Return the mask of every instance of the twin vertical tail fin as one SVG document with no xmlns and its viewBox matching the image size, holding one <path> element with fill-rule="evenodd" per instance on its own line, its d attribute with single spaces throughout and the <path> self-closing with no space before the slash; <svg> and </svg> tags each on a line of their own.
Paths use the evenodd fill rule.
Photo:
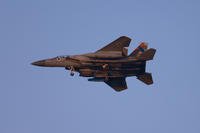
<svg viewBox="0 0 200 133">
<path fill-rule="evenodd" d="M 152 60 L 155 54 L 156 50 L 152 48 L 148 49 L 146 48 L 148 48 L 147 43 L 143 42 L 128 56 L 130 57 L 137 58 L 135 59 L 142 60 Z"/>
<path fill-rule="evenodd" d="M 155 54 L 156 50 L 152 48 L 151 48 L 147 50 L 136 59 L 141 60 L 147 60 L 145 61 L 149 60 L 152 60 Z"/>
<path fill-rule="evenodd" d="M 139 57 L 142 53 L 146 52 L 145 51 L 148 47 L 147 43 L 143 42 L 128 56 L 133 57 Z"/>
<path fill-rule="evenodd" d="M 136 58 L 134 59 L 145 61 L 152 60 L 155 54 L 156 51 L 157 50 L 152 48 L 148 49 L 147 43 L 143 42 L 128 56 L 131 58 Z M 146 73 L 146 72 L 140 75 L 137 75 L 137 79 L 148 85 L 153 84 L 153 79 L 151 73 Z"/>
</svg>

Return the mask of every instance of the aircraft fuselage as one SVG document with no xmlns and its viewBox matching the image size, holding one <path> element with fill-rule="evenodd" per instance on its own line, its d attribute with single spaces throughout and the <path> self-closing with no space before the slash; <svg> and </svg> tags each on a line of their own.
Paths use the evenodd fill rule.
<svg viewBox="0 0 200 133">
<path fill-rule="evenodd" d="M 128 47 L 131 40 L 129 37 L 122 36 L 99 50 L 93 53 L 88 53 L 80 55 L 66 56 L 60 56 L 53 58 L 42 60 L 37 61 L 32 63 L 33 65 L 47 67 L 63 67 L 68 70 L 70 70 L 70 75 L 73 76 L 75 72 L 79 72 L 80 76 L 85 77 L 94 77 L 89 79 L 89 81 L 104 82 L 110 86 L 117 91 L 121 91 L 128 88 L 125 81 L 126 77 L 132 76 L 136 76 L 140 80 L 146 84 L 152 84 L 153 80 L 151 74 L 146 72 L 146 61 L 154 59 L 153 58 L 156 51 L 154 48 L 147 49 L 147 44 L 143 42 L 130 54 L 128 56 L 128 51 L 126 47 Z"/>
</svg>

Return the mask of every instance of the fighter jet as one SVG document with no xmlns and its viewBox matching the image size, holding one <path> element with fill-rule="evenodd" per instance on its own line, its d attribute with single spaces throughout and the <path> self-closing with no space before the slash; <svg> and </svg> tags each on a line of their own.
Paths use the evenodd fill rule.
<svg viewBox="0 0 200 133">
<path fill-rule="evenodd" d="M 96 52 L 77 55 L 58 56 L 53 58 L 41 60 L 32 63 L 32 65 L 40 66 L 45 67 L 64 67 L 65 69 L 70 71 L 70 75 L 74 77 L 74 72 L 78 72 L 79 76 L 86 77 L 90 77 L 88 81 L 100 82 L 104 82 L 116 91 L 121 91 L 127 89 L 126 77 L 135 76 L 144 83 L 148 85 L 153 84 L 153 80 L 151 74 L 151 73 L 146 72 L 146 61 L 152 60 L 156 51 L 156 49 L 151 48 L 147 49 L 147 43 L 143 42 L 130 54 L 128 56 L 128 50 L 127 48 L 132 40 L 127 36 L 122 36 L 117 39 L 104 47 L 96 51 Z"/>
</svg>

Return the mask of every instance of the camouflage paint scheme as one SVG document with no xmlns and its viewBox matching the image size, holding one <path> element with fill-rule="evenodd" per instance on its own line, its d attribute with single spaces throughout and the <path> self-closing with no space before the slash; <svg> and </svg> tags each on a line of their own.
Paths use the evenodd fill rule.
<svg viewBox="0 0 200 133">
<path fill-rule="evenodd" d="M 75 72 L 79 72 L 81 77 L 92 77 L 87 80 L 89 81 L 104 82 L 117 91 L 121 91 L 127 89 L 126 77 L 132 76 L 136 76 L 140 80 L 146 84 L 149 85 L 153 83 L 153 79 L 152 78 L 151 73 L 147 73 L 145 70 L 146 66 L 146 61 L 153 59 L 156 50 L 152 48 L 148 49 L 147 47 L 147 43 L 143 42 L 129 55 L 127 48 L 132 40 L 126 36 L 122 36 L 99 50 L 95 52 L 86 54 L 67 56 L 58 56 L 54 58 L 47 59 L 34 62 L 31 64 L 33 65 L 45 67 L 63 67 L 68 70 L 70 70 L 70 75 L 73 76 Z"/>
</svg>

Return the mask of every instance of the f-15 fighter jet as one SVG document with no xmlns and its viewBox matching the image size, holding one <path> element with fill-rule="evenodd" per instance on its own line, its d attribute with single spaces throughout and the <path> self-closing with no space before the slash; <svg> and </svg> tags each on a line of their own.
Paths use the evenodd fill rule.
<svg viewBox="0 0 200 133">
<path fill-rule="evenodd" d="M 68 70 L 70 70 L 70 75 L 74 77 L 74 72 L 78 72 L 83 77 L 90 77 L 87 81 L 104 82 L 111 87 L 116 91 L 121 91 L 127 89 L 126 77 L 135 76 L 141 81 L 146 84 L 149 85 L 153 83 L 153 80 L 151 74 L 146 72 L 146 61 L 153 59 L 156 49 L 150 48 L 148 50 L 147 45 L 144 41 L 130 54 L 128 56 L 128 50 L 127 48 L 132 40 L 126 36 L 122 36 L 117 39 L 104 47 L 95 52 L 77 55 L 67 56 L 58 56 L 53 58 L 37 61 L 32 63 L 32 65 L 47 67 L 63 67 Z"/>
</svg>

